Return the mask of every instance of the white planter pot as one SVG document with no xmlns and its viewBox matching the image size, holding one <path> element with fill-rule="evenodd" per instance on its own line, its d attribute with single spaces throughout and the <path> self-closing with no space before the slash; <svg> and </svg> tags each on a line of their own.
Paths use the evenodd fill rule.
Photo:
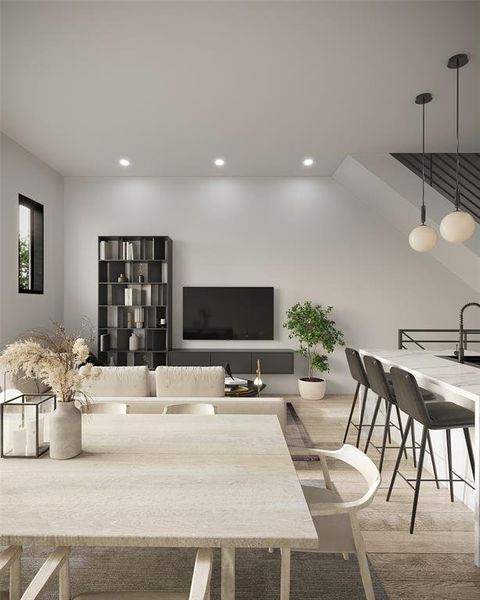
<svg viewBox="0 0 480 600">
<path fill-rule="evenodd" d="M 310 400 L 319 400 L 323 398 L 325 394 L 326 390 L 326 381 L 323 379 L 315 378 L 312 380 L 305 379 L 298 379 L 298 386 L 300 395 L 303 399 Z"/>
<path fill-rule="evenodd" d="M 49 449 L 50 458 L 54 459 L 63 460 L 72 458 L 80 454 L 82 450 L 82 418 L 80 410 L 76 407 L 74 402 L 63 402 L 57 401 L 57 407 L 52 413 L 49 418 L 50 450 Z"/>
</svg>

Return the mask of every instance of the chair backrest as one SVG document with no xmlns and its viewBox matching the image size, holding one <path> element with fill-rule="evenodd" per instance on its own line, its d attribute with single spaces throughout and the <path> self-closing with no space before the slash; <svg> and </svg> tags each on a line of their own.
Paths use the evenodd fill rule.
<svg viewBox="0 0 480 600">
<path fill-rule="evenodd" d="M 166 406 L 163 411 L 163 414 L 173 414 L 196 415 L 216 415 L 216 408 L 214 405 L 205 403 L 180 403 L 178 404 L 171 404 Z"/>
<path fill-rule="evenodd" d="M 382 363 L 376 358 L 370 355 L 364 355 L 364 364 L 370 387 L 373 392 L 389 402 L 393 403 L 395 402 L 395 398 L 388 383 Z"/>
<path fill-rule="evenodd" d="M 363 452 L 359 449 L 349 444 L 345 444 L 339 449 L 334 451 L 319 449 L 309 449 L 320 456 L 326 482 L 328 488 L 331 483 L 330 475 L 325 460 L 327 457 L 339 460 L 349 465 L 357 471 L 365 480 L 368 486 L 367 491 L 358 499 L 345 502 L 331 503 L 327 504 L 323 513 L 328 514 L 356 511 L 369 505 L 372 501 L 381 483 L 381 475 L 375 463 Z M 320 514 L 321 510 L 316 512 Z"/>
<path fill-rule="evenodd" d="M 392 367 L 390 372 L 396 399 L 401 410 L 420 423 L 426 426 L 431 422 L 426 408 L 425 403 L 414 375 L 398 367 Z"/>
<path fill-rule="evenodd" d="M 349 347 L 345 348 L 345 352 L 351 376 L 355 380 L 360 384 L 364 386 L 369 387 L 369 383 L 359 352 L 356 350 Z"/>
<path fill-rule="evenodd" d="M 128 407 L 126 403 L 106 402 L 101 402 L 99 403 L 91 403 L 82 406 L 82 412 L 89 414 L 109 414 L 126 415 L 128 411 Z"/>
</svg>

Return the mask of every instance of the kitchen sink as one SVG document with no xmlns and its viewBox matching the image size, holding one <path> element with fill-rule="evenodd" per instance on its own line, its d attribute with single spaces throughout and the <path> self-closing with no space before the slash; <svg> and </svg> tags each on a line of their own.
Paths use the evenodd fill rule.
<svg viewBox="0 0 480 600">
<path fill-rule="evenodd" d="M 480 355 L 476 355 L 472 356 L 465 356 L 463 364 L 470 366 L 474 366 L 478 368 L 480 368 Z M 443 355 L 438 357 L 441 358 L 452 361 L 457 362 L 458 362 L 458 358 L 456 356 L 452 355 L 448 356 Z"/>
</svg>

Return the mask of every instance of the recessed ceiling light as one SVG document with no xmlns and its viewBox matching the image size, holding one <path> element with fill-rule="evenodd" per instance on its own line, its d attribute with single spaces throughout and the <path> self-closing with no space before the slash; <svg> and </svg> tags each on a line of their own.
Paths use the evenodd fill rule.
<svg viewBox="0 0 480 600">
<path fill-rule="evenodd" d="M 129 160 L 125 158 L 121 158 L 119 161 L 119 164 L 124 167 L 126 167 L 130 166 L 130 162 Z"/>
<path fill-rule="evenodd" d="M 225 160 L 222 158 L 216 158 L 214 161 L 214 165 L 217 167 L 221 167 L 225 166 Z"/>
<path fill-rule="evenodd" d="M 314 159 L 310 157 L 308 157 L 303 159 L 303 166 L 307 167 L 311 167 L 314 163 Z"/>
</svg>

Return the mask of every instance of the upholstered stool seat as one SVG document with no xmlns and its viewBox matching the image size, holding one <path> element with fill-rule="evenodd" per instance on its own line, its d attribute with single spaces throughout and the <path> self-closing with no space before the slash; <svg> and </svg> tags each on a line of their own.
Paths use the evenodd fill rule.
<svg viewBox="0 0 480 600">
<path fill-rule="evenodd" d="M 453 428 L 475 427 L 475 420 L 474 412 L 452 402 L 434 401 L 436 402 L 429 402 L 426 406 L 427 412 L 431 420 L 429 427 L 431 429 L 440 428 L 438 429 Z"/>
</svg>

